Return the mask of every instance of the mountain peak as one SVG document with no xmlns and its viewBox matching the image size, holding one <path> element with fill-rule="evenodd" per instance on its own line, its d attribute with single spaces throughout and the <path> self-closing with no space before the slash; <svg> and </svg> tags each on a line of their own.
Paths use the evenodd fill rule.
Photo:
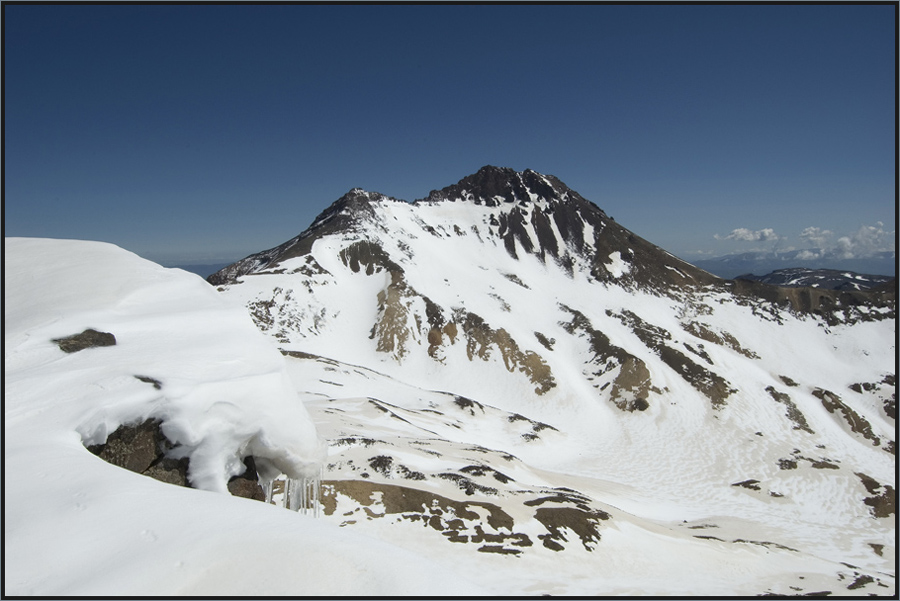
<svg viewBox="0 0 900 601">
<path fill-rule="evenodd" d="M 447 201 L 454 202 L 458 201 L 471 202 L 479 205 L 498 206 L 504 203 L 524 203 L 544 201 L 556 201 L 560 202 L 581 197 L 553 175 L 545 175 L 529 169 L 519 172 L 511 168 L 486 165 L 473 174 L 465 177 L 455 184 L 439 190 L 432 190 L 427 197 L 418 202 L 430 203 Z"/>
<path fill-rule="evenodd" d="M 719 279 L 680 260 L 615 223 L 598 207 L 567 186 L 557 178 L 528 169 L 520 172 L 510 168 L 487 165 L 457 182 L 410 204 L 376 193 L 354 188 L 322 212 L 307 230 L 282 245 L 250 256 L 212 275 L 207 280 L 216 285 L 236 281 L 237 277 L 271 267 L 287 259 L 310 254 L 314 240 L 333 235 L 357 241 L 361 238 L 376 241 L 399 236 L 417 239 L 412 231 L 397 225 L 398 214 L 408 215 L 411 230 L 421 229 L 424 234 L 438 238 L 463 236 L 473 231 L 479 244 L 499 245 L 515 260 L 531 255 L 543 262 L 556 264 L 571 277 L 577 270 L 598 281 L 615 281 L 626 288 L 638 286 L 662 290 L 681 287 L 685 284 L 708 284 Z M 446 211 L 448 203 L 464 204 L 457 210 Z M 474 210 L 476 204 L 493 210 Z M 390 209 L 388 200 L 400 205 Z M 382 252 L 378 251 L 379 261 L 384 264 Z"/>
</svg>

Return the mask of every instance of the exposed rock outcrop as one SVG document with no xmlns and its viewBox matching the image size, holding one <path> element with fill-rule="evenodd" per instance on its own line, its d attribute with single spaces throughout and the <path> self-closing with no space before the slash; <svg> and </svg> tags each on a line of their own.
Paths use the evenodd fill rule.
<svg viewBox="0 0 900 601">
<path fill-rule="evenodd" d="M 91 348 L 107 346 L 112 346 L 116 344 L 116 339 L 114 335 L 110 333 L 98 331 L 91 328 L 87 328 L 81 333 L 53 340 L 63 352 L 72 353 Z"/>
<path fill-rule="evenodd" d="M 161 428 L 162 420 L 152 418 L 137 423 L 121 425 L 109 435 L 105 443 L 87 446 L 88 450 L 102 459 L 112 464 L 166 483 L 189 487 L 191 486 L 188 476 L 189 458 L 175 458 L 170 455 L 175 446 L 163 434 Z M 264 501 L 265 497 L 258 481 L 258 476 L 253 458 L 248 456 L 244 460 L 246 469 L 244 473 L 231 479 L 228 484 L 228 489 L 232 495 Z"/>
<path fill-rule="evenodd" d="M 185 458 L 175 460 L 165 456 L 174 447 L 161 431 L 161 419 L 148 419 L 142 422 L 122 425 L 109 435 L 105 443 L 87 447 L 90 451 L 111 464 L 166 482 L 183 486 L 189 486 L 187 475 L 189 460 Z"/>
</svg>

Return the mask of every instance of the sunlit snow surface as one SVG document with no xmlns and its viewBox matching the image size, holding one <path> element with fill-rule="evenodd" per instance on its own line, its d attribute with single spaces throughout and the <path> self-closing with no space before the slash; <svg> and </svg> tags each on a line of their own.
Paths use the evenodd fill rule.
<svg viewBox="0 0 900 601">
<path fill-rule="evenodd" d="M 415 206 L 385 200 L 362 232 L 317 238 L 310 254 L 288 260 L 222 289 L 224 295 L 245 304 L 276 345 L 290 353 L 288 370 L 330 450 L 324 481 L 363 481 L 429 491 L 458 500 L 500 504 L 516 519 L 515 533 L 526 533 L 535 544 L 527 548 L 504 547 L 511 555 L 475 552 L 478 545 L 455 543 L 450 531 L 436 532 L 380 506 L 338 494 L 339 505 L 326 519 L 403 545 L 464 570 L 474 580 L 498 594 L 802 594 L 829 590 L 836 594 L 891 594 L 894 590 L 894 517 L 875 518 L 863 500 L 868 494 L 857 472 L 893 487 L 895 458 L 883 448 L 894 439 L 894 425 L 874 395 L 851 392 L 854 383 L 879 381 L 894 372 L 895 328 L 893 319 L 827 327 L 820 319 L 738 302 L 720 290 L 670 296 L 591 280 L 577 261 L 571 274 L 522 251 L 512 258 L 492 229 L 490 214 L 503 209 L 458 202 Z M 556 385 L 542 395 L 520 370 L 506 368 L 496 346 L 487 360 L 469 358 L 465 340 L 446 341 L 430 356 L 425 295 L 448 314 L 456 308 L 476 314 L 546 361 Z M 573 318 L 563 303 L 649 367 L 654 385 L 646 412 L 622 412 L 603 391 L 608 375 L 594 377 L 585 371 L 593 356 L 586 336 L 571 336 L 564 324 Z M 589 551 L 569 529 L 561 553 L 540 545 L 541 526 L 530 516 L 527 503 L 563 487 L 588 497 L 592 508 L 612 516 L 598 527 L 601 538 Z M 670 334 L 667 344 L 726 378 L 736 392 L 718 409 L 647 347 L 621 317 L 628 311 Z M 375 240 L 404 272 L 403 289 L 393 317 L 408 335 L 404 347 L 379 352 L 372 325 L 385 317 L 379 299 L 397 287 L 387 269 L 353 270 L 339 254 L 356 240 Z M 473 465 L 488 465 L 514 480 L 501 485 L 487 476 L 472 480 L 497 491 L 470 496 L 440 478 Z M 835 392 L 870 424 L 879 446 L 855 433 L 812 392 L 818 388 Z M 789 396 L 812 432 L 801 430 L 767 388 Z M 708 331 L 730 335 L 740 346 L 712 343 L 688 332 L 691 322 Z M 606 263 L 616 283 L 630 275 L 620 253 L 614 252 Z M 520 418 L 551 426 L 532 438 Z M 481 404 L 466 415 L 455 402 L 457 395 Z M 543 347 L 536 333 L 553 342 L 552 350 Z"/>
<path fill-rule="evenodd" d="M 477 591 L 457 576 L 404 550 L 274 506 L 226 495 L 227 478 L 243 469 L 239 458 L 249 454 L 294 477 L 317 472 L 324 451 L 308 413 L 293 390 L 282 356 L 256 329 L 243 308 L 222 298 L 199 277 L 179 270 L 165 269 L 111 245 L 92 242 L 6 238 L 4 252 L 4 405 L 4 593 L 12 595 L 323 595 L 471 593 Z M 161 418 L 165 435 L 191 458 L 190 479 L 199 490 L 177 487 L 112 466 L 90 453 L 83 445 L 100 442 L 120 424 Z M 79 333 L 88 327 L 115 334 L 117 344 L 65 354 L 50 340 Z M 159 390 L 135 376 L 149 377 L 161 383 Z"/>
<path fill-rule="evenodd" d="M 436 361 L 414 320 L 425 302 L 410 295 L 408 352 L 400 358 L 378 350 L 370 334 L 378 313 L 378 296 L 391 282 L 386 271 L 354 272 L 337 257 L 347 240 L 323 238 L 311 253 L 323 271 L 303 276 L 308 257 L 293 258 L 271 273 L 246 276 L 220 293 L 192 274 L 164 269 L 108 244 L 67 241 L 5 239 L 5 593 L 15 595 L 538 595 L 641 595 L 894 594 L 895 518 L 873 518 L 856 471 L 894 487 L 894 456 L 855 435 L 810 392 L 815 386 L 839 392 L 885 441 L 895 433 L 872 393 L 855 396 L 847 386 L 893 374 L 894 321 L 888 320 L 827 328 L 812 318 L 748 319 L 753 310 L 711 290 L 700 304 L 584 281 L 528 256 L 481 252 L 451 227 L 481 210 L 447 204 L 431 216 L 432 235 L 404 204 L 394 204 L 392 232 L 380 241 L 400 266 L 429 265 L 429 269 L 407 269 L 408 285 L 444 307 L 466 307 L 546 359 L 557 385 L 542 396 L 521 372 L 506 370 L 497 351 L 485 361 L 468 359 L 464 342 L 443 345 Z M 84 449 L 124 422 L 152 416 L 165 419 L 164 432 L 192 452 L 192 475 L 204 490 L 175 487 L 107 464 Z M 702 346 L 715 366 L 739 391 L 719 410 L 645 348 L 618 317 L 625 308 L 672 334 L 675 344 L 702 344 L 682 328 L 690 320 L 733 335 L 755 359 L 715 343 Z M 586 339 L 569 335 L 560 323 L 572 318 L 558 306 L 563 301 L 651 367 L 655 386 L 646 411 L 630 413 L 616 409 L 582 370 L 592 355 Z M 287 473 L 316 469 L 322 441 L 326 445 L 322 498 L 336 503 L 318 519 L 221 493 L 244 453 L 269 459 Z M 408 487 L 457 503 L 475 503 L 458 523 L 471 542 L 455 542 L 433 527 L 392 512 L 382 492 L 358 501 L 335 493 L 343 481 Z M 576 531 L 561 527 L 560 552 L 540 544 L 545 531 L 533 510 L 558 505 L 552 495 L 573 490 L 591 511 L 604 512 L 597 540 L 583 545 Z M 90 328 L 115 333 L 118 345 L 66 355 L 50 340 Z M 496 536 L 527 534 L 532 547 L 503 546 L 519 553 L 478 552 L 501 544 L 471 543 L 476 527 Z M 814 434 L 797 430 L 765 388 L 790 393 Z M 272 307 L 273 322 L 260 335 L 244 308 Z M 489 503 L 501 507 L 515 522 L 489 529 Z M 479 487 L 470 496 L 443 474 L 468 474 Z M 159 391 L 134 376 L 149 376 L 163 383 Z M 473 475 L 472 466 L 490 466 L 497 474 Z M 541 345 L 534 331 L 555 342 L 551 352 Z M 815 469 L 812 462 L 827 460 L 838 469 Z M 780 469 L 784 458 L 796 458 L 796 469 Z M 733 484 L 757 479 L 759 490 Z"/>
</svg>

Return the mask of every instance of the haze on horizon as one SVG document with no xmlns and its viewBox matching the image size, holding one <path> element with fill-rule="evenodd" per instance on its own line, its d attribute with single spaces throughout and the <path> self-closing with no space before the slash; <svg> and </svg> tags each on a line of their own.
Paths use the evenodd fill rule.
<svg viewBox="0 0 900 601">
<path fill-rule="evenodd" d="M 164 264 L 230 262 L 298 235 L 330 204 L 354 186 L 412 201 L 490 164 L 553 174 L 640 236 L 689 261 L 751 250 L 827 249 L 848 258 L 895 250 L 896 5 L 668 5 L 491 6 L 221 5 L 4 5 L 5 235 L 105 240 Z"/>
</svg>

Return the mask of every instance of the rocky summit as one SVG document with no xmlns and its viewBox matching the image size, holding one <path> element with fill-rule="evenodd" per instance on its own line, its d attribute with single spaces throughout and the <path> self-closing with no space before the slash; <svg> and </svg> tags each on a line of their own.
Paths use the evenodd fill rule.
<svg viewBox="0 0 900 601">
<path fill-rule="evenodd" d="M 552 175 L 489 166 L 412 203 L 355 188 L 336 201 L 297 237 L 226 267 L 208 279 L 223 295 L 244 305 L 256 324 L 284 354 L 295 388 L 329 447 L 321 494 L 324 519 L 465 567 L 490 560 L 493 574 L 520 594 L 894 594 L 896 287 L 829 289 L 717 278 L 637 236 Z"/>
</svg>

